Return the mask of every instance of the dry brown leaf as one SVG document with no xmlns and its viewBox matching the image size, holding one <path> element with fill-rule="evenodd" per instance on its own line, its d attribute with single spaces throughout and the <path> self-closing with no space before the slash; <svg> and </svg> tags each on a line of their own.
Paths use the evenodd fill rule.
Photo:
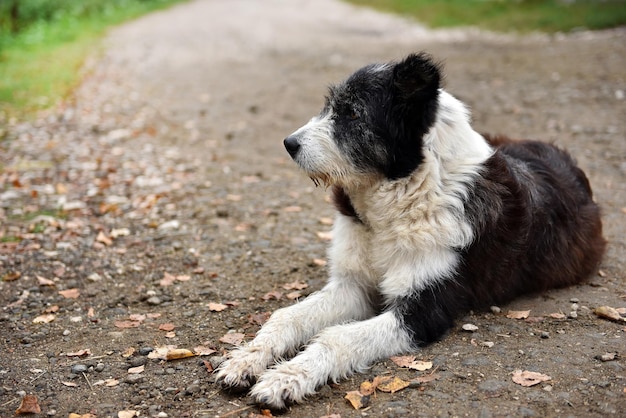
<svg viewBox="0 0 626 418">
<path fill-rule="evenodd" d="M 189 350 L 187 349 L 171 349 L 173 350 L 168 350 L 166 354 L 165 359 L 169 361 L 195 356 L 195 354 Z"/>
<path fill-rule="evenodd" d="M 213 373 L 215 369 L 214 368 L 211 362 L 206 360 L 202 360 L 203 363 L 208 373 Z"/>
<path fill-rule="evenodd" d="M 108 246 L 112 245 L 113 242 L 111 238 L 106 235 L 103 231 L 100 231 L 97 236 L 96 239 L 96 241 L 104 244 Z"/>
<path fill-rule="evenodd" d="M 157 346 L 153 351 L 148 354 L 148 358 L 153 359 L 159 359 L 166 360 L 167 358 L 167 353 L 171 350 L 177 349 L 175 345 L 167 345 L 165 346 Z"/>
<path fill-rule="evenodd" d="M 530 310 L 524 311 L 512 311 L 510 309 L 506 316 L 507 318 L 514 319 L 527 319 L 531 311 Z"/>
<path fill-rule="evenodd" d="M 76 383 L 67 381 L 63 381 L 61 382 L 64 386 L 71 387 L 77 387 L 78 385 Z"/>
<path fill-rule="evenodd" d="M 372 382 L 368 381 L 363 381 L 365 382 L 362 382 L 359 388 L 359 391 L 362 395 L 367 396 L 371 395 L 371 394 L 375 393 L 376 389 Z"/>
<path fill-rule="evenodd" d="M 537 372 L 526 371 L 518 370 L 513 371 L 512 381 L 522 386 L 528 387 L 536 385 L 542 382 L 551 380 L 551 377 Z"/>
<path fill-rule="evenodd" d="M 194 347 L 193 352 L 195 355 L 200 356 L 212 355 L 213 354 L 217 351 L 209 347 L 203 346 L 196 346 L 198 347 Z"/>
<path fill-rule="evenodd" d="M 120 383 L 119 380 L 113 379 L 114 378 L 109 378 L 104 381 L 105 385 L 105 386 L 110 387 L 116 386 Z"/>
<path fill-rule="evenodd" d="M 258 325 L 262 325 L 270 318 L 271 314 L 271 312 L 260 312 L 262 313 L 249 314 L 247 318 L 249 323 Z"/>
<path fill-rule="evenodd" d="M 369 406 L 370 396 L 366 396 L 362 394 L 358 391 L 349 391 L 344 398 L 350 402 L 353 408 L 357 410 Z"/>
<path fill-rule="evenodd" d="M 131 321 L 136 321 L 141 322 L 145 320 L 146 319 L 146 315 L 142 314 L 132 314 L 128 316 Z"/>
<path fill-rule="evenodd" d="M 29 414 L 37 414 L 41 413 L 41 409 L 38 403 L 38 398 L 34 395 L 25 395 L 22 399 L 20 405 L 15 413 L 16 415 Z"/>
<path fill-rule="evenodd" d="M 88 318 L 92 318 L 95 317 L 95 311 L 93 307 L 89 307 L 88 310 L 87 314 Z"/>
<path fill-rule="evenodd" d="M 90 414 L 92 413 L 82 414 L 70 413 L 68 416 L 68 418 L 97 418 L 96 415 Z"/>
<path fill-rule="evenodd" d="M 185 282 L 191 280 L 191 276 L 187 275 L 180 275 L 176 276 L 176 278 L 177 281 Z"/>
<path fill-rule="evenodd" d="M 130 347 L 126 349 L 121 355 L 123 358 L 127 358 L 133 355 L 136 351 L 137 350 L 133 347 Z"/>
<path fill-rule="evenodd" d="M 57 292 L 65 298 L 71 299 L 75 299 L 79 297 L 80 293 L 79 289 L 75 288 L 71 288 L 71 289 L 64 290 Z"/>
<path fill-rule="evenodd" d="M 302 207 L 298 206 L 288 206 L 283 209 L 283 210 L 288 213 L 293 213 L 300 212 L 302 211 Z"/>
<path fill-rule="evenodd" d="M 56 319 L 56 315 L 52 314 L 42 314 L 44 315 L 40 315 L 33 319 L 32 323 L 49 323 L 55 320 Z"/>
<path fill-rule="evenodd" d="M 286 290 L 302 290 L 308 287 L 308 284 L 301 282 L 297 281 L 293 281 L 295 282 L 287 283 L 282 285 L 282 288 Z"/>
<path fill-rule="evenodd" d="M 145 371 L 145 365 L 139 365 L 141 366 L 133 367 L 132 367 L 127 370 L 128 374 L 139 374 Z"/>
<path fill-rule="evenodd" d="M 54 286 L 57 284 L 52 280 L 48 279 L 38 275 L 36 277 L 40 286 Z"/>
<path fill-rule="evenodd" d="M 156 319 L 162 316 L 162 313 L 147 313 L 146 316 L 151 319 Z"/>
<path fill-rule="evenodd" d="M 172 331 L 176 328 L 174 324 L 170 323 L 164 323 L 159 325 L 158 329 L 162 331 L 166 331 L 167 332 Z"/>
<path fill-rule="evenodd" d="M 382 383 L 377 386 L 377 389 L 383 392 L 387 392 L 394 393 L 403 389 L 409 386 L 410 382 L 403 380 L 396 376 L 389 381 Z"/>
<path fill-rule="evenodd" d="M 221 342 L 234 345 L 236 346 L 240 345 L 243 341 L 245 337 L 246 336 L 242 333 L 228 333 L 219 339 L 220 343 Z"/>
<path fill-rule="evenodd" d="M 621 322 L 626 322 L 626 318 L 621 317 L 620 313 L 614 308 L 607 306 L 602 306 L 595 309 L 594 308 L 594 312 L 598 317 L 614 321 Z"/>
<path fill-rule="evenodd" d="M 341 415 L 339 414 L 331 414 L 329 415 L 325 415 L 319 418 L 341 418 Z"/>
<path fill-rule="evenodd" d="M 92 354 L 90 350 L 91 349 L 83 349 L 76 352 L 71 352 L 64 354 L 68 357 L 80 357 L 87 356 Z"/>
<path fill-rule="evenodd" d="M 160 280 L 159 285 L 163 287 L 166 287 L 172 285 L 176 280 L 176 276 L 173 275 L 167 272 L 164 272 L 164 277 Z"/>
<path fill-rule="evenodd" d="M 562 319 L 566 318 L 566 315 L 562 313 L 553 313 L 549 314 L 550 317 L 556 319 Z"/>
<path fill-rule="evenodd" d="M 21 272 L 17 271 L 10 271 L 2 276 L 2 281 L 8 282 L 9 281 L 13 281 L 19 279 L 21 276 Z"/>
<path fill-rule="evenodd" d="M 279 300 L 282 298 L 283 294 L 279 291 L 273 291 L 266 293 L 262 298 L 263 300 L 268 301 L 272 299 Z"/>
<path fill-rule="evenodd" d="M 432 362 L 427 361 L 415 360 L 415 356 L 394 356 L 389 358 L 398 366 L 420 371 L 424 371 L 429 369 L 433 366 Z"/>
<path fill-rule="evenodd" d="M 141 323 L 142 322 L 137 321 L 115 321 L 114 324 L 115 327 L 123 329 L 140 327 Z"/>
<path fill-rule="evenodd" d="M 419 376 L 416 378 L 411 380 L 411 383 L 416 383 L 420 384 L 427 383 L 436 380 L 440 379 L 440 375 L 436 373 L 431 373 L 423 376 Z"/>
<path fill-rule="evenodd" d="M 210 302 L 208 305 L 209 310 L 213 312 L 219 312 L 223 311 L 228 308 L 228 305 L 226 305 L 221 303 L 217 303 Z"/>
<path fill-rule="evenodd" d="M 294 300 L 299 298 L 302 296 L 301 292 L 297 291 L 293 291 L 295 292 L 291 292 L 285 295 L 287 299 L 292 300 Z"/>
</svg>

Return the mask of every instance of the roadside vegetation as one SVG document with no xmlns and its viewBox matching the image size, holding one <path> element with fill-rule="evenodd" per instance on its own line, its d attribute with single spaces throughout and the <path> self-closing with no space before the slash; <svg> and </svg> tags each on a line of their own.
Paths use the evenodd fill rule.
<svg viewBox="0 0 626 418">
<path fill-rule="evenodd" d="M 98 47 L 100 38 L 107 28 L 151 11 L 169 6 L 182 0 L 0 0 L 0 126 L 12 117 L 19 118 L 34 114 L 37 110 L 53 105 L 66 96 L 73 86 L 78 82 L 79 70 L 86 56 Z"/>
<path fill-rule="evenodd" d="M 534 31 L 553 33 L 584 29 L 596 30 L 626 25 L 626 0 L 436 0 L 349 0 L 351 3 L 368 6 L 381 10 L 410 16 L 432 27 L 477 26 L 495 31 L 524 33 Z"/>
</svg>

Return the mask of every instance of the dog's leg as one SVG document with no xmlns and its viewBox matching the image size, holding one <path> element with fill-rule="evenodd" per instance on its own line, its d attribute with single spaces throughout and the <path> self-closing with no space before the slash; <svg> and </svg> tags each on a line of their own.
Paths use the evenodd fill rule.
<svg viewBox="0 0 626 418">
<path fill-rule="evenodd" d="M 333 326 L 323 330 L 306 349 L 290 361 L 278 365 L 264 373 L 251 391 L 251 395 L 259 402 L 280 409 L 284 407 L 286 402 L 299 402 L 329 380 L 336 381 L 356 371 L 363 371 L 376 360 L 409 351 L 411 347 L 411 338 L 394 312 L 390 311 L 363 321 Z"/>
<path fill-rule="evenodd" d="M 362 235 L 366 232 L 362 225 L 356 224 L 347 217 L 339 216 L 335 223 L 333 232 L 336 238 L 330 250 L 331 276 L 327 285 L 320 291 L 311 295 L 301 302 L 289 307 L 277 310 L 263 326 L 253 341 L 247 345 L 231 352 L 230 358 L 222 364 L 217 372 L 217 379 L 222 386 L 240 389 L 248 389 L 273 361 L 293 355 L 306 343 L 323 328 L 340 323 L 369 318 L 376 314 L 376 308 L 370 299 L 371 293 L 375 293 L 375 283 L 373 274 L 368 267 L 366 241 Z"/>
</svg>

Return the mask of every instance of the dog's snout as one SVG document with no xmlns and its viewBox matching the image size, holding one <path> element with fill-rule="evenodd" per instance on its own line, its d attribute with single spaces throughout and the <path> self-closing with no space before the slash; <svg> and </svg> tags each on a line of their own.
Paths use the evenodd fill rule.
<svg viewBox="0 0 626 418">
<path fill-rule="evenodd" d="M 289 153 L 292 158 L 295 158 L 300 148 L 300 143 L 297 137 L 293 136 L 290 136 L 284 139 L 284 145 L 286 149 Z"/>
</svg>

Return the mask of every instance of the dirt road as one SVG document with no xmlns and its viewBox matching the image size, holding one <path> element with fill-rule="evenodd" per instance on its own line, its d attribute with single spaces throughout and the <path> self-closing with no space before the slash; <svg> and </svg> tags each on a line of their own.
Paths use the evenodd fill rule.
<svg viewBox="0 0 626 418">
<path fill-rule="evenodd" d="M 602 305 L 626 308 L 626 29 L 561 36 L 513 36 L 482 33 L 475 30 L 431 31 L 411 22 L 329 0 L 198 0 L 143 18 L 110 32 L 103 53 L 95 56 L 73 98 L 36 122 L 8 124 L 8 137 L 0 146 L 0 417 L 12 416 L 25 394 L 36 394 L 43 416 L 67 417 L 71 413 L 117 417 L 119 411 L 135 411 L 141 417 L 244 417 L 262 412 L 244 396 L 225 395 L 216 388 L 207 369 L 217 365 L 232 341 L 252 336 L 268 313 L 322 287 L 326 274 L 323 261 L 332 211 L 322 191 L 299 173 L 282 148 L 282 139 L 318 111 L 327 87 L 366 63 L 396 59 L 412 51 L 427 50 L 446 65 L 448 90 L 471 105 L 477 130 L 553 141 L 571 150 L 588 174 L 602 209 L 609 248 L 599 274 L 587 284 L 520 300 L 493 312 L 468 314 L 444 340 L 415 354 L 419 360 L 431 361 L 434 368 L 418 373 L 385 361 L 337 385 L 326 386 L 305 404 L 291 407 L 284 417 L 359 416 L 610 416 L 626 411 L 625 324 L 598 318 L 592 310 Z M 439 378 L 392 393 L 376 393 L 367 409 L 355 411 L 343 396 L 379 374 L 411 380 L 433 373 Z M 552 379 L 528 388 L 512 382 L 514 370 L 536 371 Z M 206 355 L 168 361 L 155 358 L 167 344 Z M 531 310 L 527 319 L 508 319 L 508 311 Z M 460 328 L 468 322 L 478 327 L 473 333 Z"/>
</svg>

